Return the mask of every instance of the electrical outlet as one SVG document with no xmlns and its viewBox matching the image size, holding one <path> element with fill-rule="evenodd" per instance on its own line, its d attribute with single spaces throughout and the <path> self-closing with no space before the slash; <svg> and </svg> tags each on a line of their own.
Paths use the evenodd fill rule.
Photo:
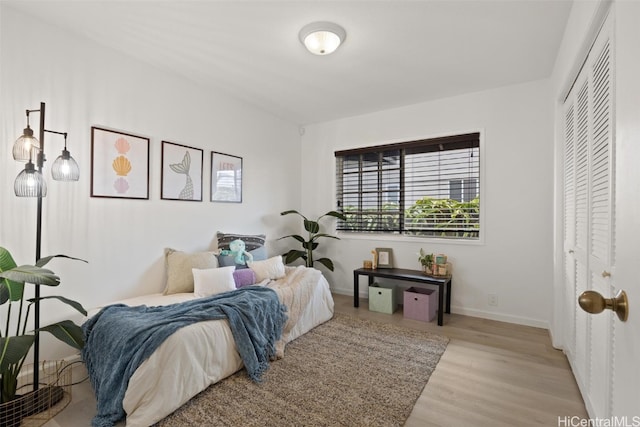
<svg viewBox="0 0 640 427">
<path fill-rule="evenodd" d="M 497 306 L 498 304 L 498 298 L 496 294 L 488 294 L 488 305 L 491 306 Z"/>
</svg>

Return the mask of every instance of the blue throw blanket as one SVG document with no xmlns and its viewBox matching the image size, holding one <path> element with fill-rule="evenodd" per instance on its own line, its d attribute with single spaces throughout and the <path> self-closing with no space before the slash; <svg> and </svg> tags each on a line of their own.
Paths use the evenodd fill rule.
<svg viewBox="0 0 640 427">
<path fill-rule="evenodd" d="M 287 317 L 286 307 L 280 303 L 276 293 L 272 289 L 255 286 L 250 286 L 210 297 L 172 305 L 155 307 L 140 306 L 130 307 L 120 304 L 105 307 L 96 315 L 83 324 L 82 328 L 85 336 L 85 346 L 82 352 L 97 399 L 97 413 L 91 424 L 96 427 L 112 426 L 125 416 L 122 402 L 131 376 L 143 361 L 147 359 L 169 336 L 182 327 L 201 321 L 227 318 L 238 350 L 248 374 L 256 382 L 268 367 L 269 359 L 275 355 L 275 342 L 280 339 Z"/>
</svg>

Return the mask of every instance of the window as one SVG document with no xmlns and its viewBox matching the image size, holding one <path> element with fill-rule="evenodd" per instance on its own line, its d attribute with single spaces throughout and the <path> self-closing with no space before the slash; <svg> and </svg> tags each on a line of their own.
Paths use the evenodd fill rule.
<svg viewBox="0 0 640 427">
<path fill-rule="evenodd" d="M 335 152 L 336 160 L 337 209 L 346 215 L 346 221 L 338 221 L 338 230 L 362 233 L 387 233 L 407 235 L 470 239 L 479 239 L 480 170 L 479 133 L 460 135 L 340 151 Z"/>
<path fill-rule="evenodd" d="M 478 195 L 477 182 L 477 178 L 468 178 L 466 179 L 453 179 L 449 180 L 449 198 L 456 201 L 463 202 L 473 201 Z"/>
</svg>

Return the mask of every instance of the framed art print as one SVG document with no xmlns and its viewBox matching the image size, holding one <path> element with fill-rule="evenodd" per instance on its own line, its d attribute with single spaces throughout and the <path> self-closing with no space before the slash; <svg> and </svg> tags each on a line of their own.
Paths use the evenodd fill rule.
<svg viewBox="0 0 640 427">
<path fill-rule="evenodd" d="M 162 141 L 161 195 L 161 199 L 168 200 L 202 201 L 203 161 L 203 150 L 165 141 Z"/>
<path fill-rule="evenodd" d="M 375 249 L 377 256 L 378 261 L 377 266 L 379 268 L 393 268 L 392 255 L 392 248 L 377 248 Z"/>
<path fill-rule="evenodd" d="M 92 126 L 91 193 L 91 197 L 142 199 L 149 199 L 149 138 L 134 135 L 122 132 Z"/>
<path fill-rule="evenodd" d="M 242 203 L 242 158 L 226 154 L 215 152 L 211 152 L 211 202 L 229 202 Z"/>
</svg>

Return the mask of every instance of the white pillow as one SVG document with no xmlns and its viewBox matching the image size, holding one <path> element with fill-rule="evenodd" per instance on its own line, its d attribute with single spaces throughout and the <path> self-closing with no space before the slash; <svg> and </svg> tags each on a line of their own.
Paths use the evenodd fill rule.
<svg viewBox="0 0 640 427">
<path fill-rule="evenodd" d="M 265 260 L 259 261 L 250 261 L 246 263 L 255 274 L 257 283 L 267 279 L 272 279 L 274 280 L 283 278 L 285 275 L 285 267 L 281 255 Z"/>
<path fill-rule="evenodd" d="M 193 268 L 192 270 L 194 282 L 194 295 L 197 297 L 205 297 L 229 291 L 236 289 L 233 274 L 236 266 L 229 266 L 227 267 L 204 269 L 199 269 Z"/>
</svg>

